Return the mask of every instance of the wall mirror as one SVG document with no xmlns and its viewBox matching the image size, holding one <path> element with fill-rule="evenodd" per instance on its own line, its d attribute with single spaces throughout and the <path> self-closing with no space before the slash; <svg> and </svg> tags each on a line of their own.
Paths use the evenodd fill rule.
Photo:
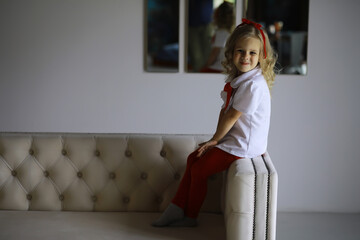
<svg viewBox="0 0 360 240">
<path fill-rule="evenodd" d="M 234 27 L 235 23 L 235 0 L 188 0 L 187 39 L 187 72 L 200 72 L 221 73 L 223 70 L 221 63 L 224 53 L 224 47 L 227 39 Z"/>
<path fill-rule="evenodd" d="M 148 0 L 144 2 L 146 6 L 145 15 L 146 22 L 145 37 L 145 70 L 149 72 L 179 72 L 179 4 L 179 0 Z"/>
<path fill-rule="evenodd" d="M 272 45 L 278 54 L 278 69 L 280 70 L 280 74 L 290 74 L 307 75 L 307 49 L 309 0 L 303 0 L 243 0 L 243 16 L 260 23 L 265 27 L 269 36 Z"/>
</svg>

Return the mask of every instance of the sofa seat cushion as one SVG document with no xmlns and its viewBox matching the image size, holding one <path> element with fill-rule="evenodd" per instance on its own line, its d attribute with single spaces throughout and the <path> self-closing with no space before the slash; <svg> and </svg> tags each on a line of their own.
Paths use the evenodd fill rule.
<svg viewBox="0 0 360 240">
<path fill-rule="evenodd" d="M 213 240 L 224 239 L 225 233 L 225 226 L 222 214 L 201 213 L 199 217 L 199 226 L 196 228 L 155 228 L 150 225 L 161 213 L 111 212 L 78 212 L 56 211 L 0 211 L 0 239 L 24 239 L 28 240 L 49 239 L 59 239 L 96 240 L 102 239 L 111 240 L 127 239 L 126 240 L 168 239 L 180 240 L 203 239 Z"/>
</svg>

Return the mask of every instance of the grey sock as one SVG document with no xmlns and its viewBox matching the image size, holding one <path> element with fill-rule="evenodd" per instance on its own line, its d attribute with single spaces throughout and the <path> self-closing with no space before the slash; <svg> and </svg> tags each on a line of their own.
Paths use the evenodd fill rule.
<svg viewBox="0 0 360 240">
<path fill-rule="evenodd" d="M 186 217 L 182 219 L 172 223 L 168 226 L 172 227 L 196 227 L 197 225 L 197 220 L 193 218 Z"/>
<path fill-rule="evenodd" d="M 157 227 L 162 227 L 167 226 L 172 223 L 176 221 L 184 218 L 184 210 L 176 205 L 172 203 L 171 203 L 163 213 L 160 218 L 153 223 L 152 222 L 152 226 Z"/>
</svg>

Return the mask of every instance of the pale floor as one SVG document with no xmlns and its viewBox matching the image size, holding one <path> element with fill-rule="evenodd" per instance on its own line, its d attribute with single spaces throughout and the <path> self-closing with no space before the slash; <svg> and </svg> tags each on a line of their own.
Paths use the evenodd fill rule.
<svg viewBox="0 0 360 240">
<path fill-rule="evenodd" d="M 201 240 L 225 240 L 225 228 L 222 214 L 200 214 L 198 228 L 154 228 L 149 225 L 158 217 L 160 213 L 117 213 L 83 212 L 20 211 L 0 211 L 0 240 L 65 240 L 117 240 L 121 239 L 132 240 L 147 240 L 151 239 L 156 240 L 190 240 L 194 239 Z M 280 212 L 277 217 L 277 240 L 360 240 L 360 214 L 318 213 L 288 213 Z"/>
<path fill-rule="evenodd" d="M 360 214 L 325 213 L 278 213 L 277 224 L 277 240 L 348 240 L 360 240 Z"/>
</svg>

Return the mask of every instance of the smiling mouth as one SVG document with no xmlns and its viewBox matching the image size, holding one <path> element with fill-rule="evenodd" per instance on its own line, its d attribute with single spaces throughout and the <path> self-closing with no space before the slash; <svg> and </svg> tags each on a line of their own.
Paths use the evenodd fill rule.
<svg viewBox="0 0 360 240">
<path fill-rule="evenodd" d="M 249 63 L 239 63 L 242 65 L 249 65 Z"/>
</svg>

